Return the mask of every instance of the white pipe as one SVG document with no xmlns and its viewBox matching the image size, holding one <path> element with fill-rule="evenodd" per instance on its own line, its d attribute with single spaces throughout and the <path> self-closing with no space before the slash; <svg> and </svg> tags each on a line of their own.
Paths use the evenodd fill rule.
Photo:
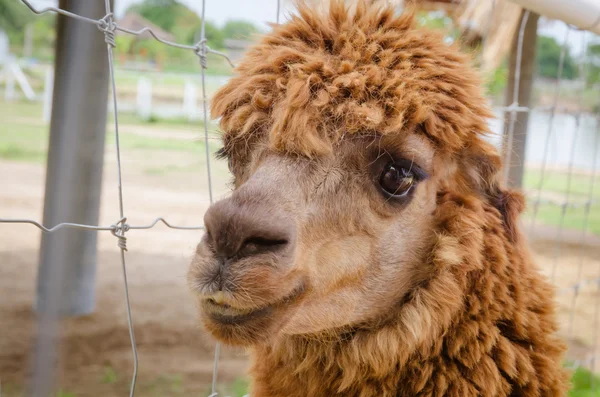
<svg viewBox="0 0 600 397">
<path fill-rule="evenodd" d="M 509 0 L 514 3 L 551 19 L 561 20 L 578 28 L 600 34 L 600 0 Z"/>
<path fill-rule="evenodd" d="M 183 110 L 189 121 L 194 120 L 197 112 L 197 101 L 196 86 L 188 79 L 186 79 L 184 87 Z"/>
<path fill-rule="evenodd" d="M 49 67 L 46 72 L 44 88 L 43 101 L 43 121 L 46 123 L 51 122 L 52 102 L 54 83 L 54 67 Z"/>
<path fill-rule="evenodd" d="M 34 91 L 28 81 L 27 78 L 16 61 L 9 64 L 9 73 L 12 71 L 13 76 L 15 77 L 26 97 L 31 101 L 35 100 L 36 96 Z"/>
<path fill-rule="evenodd" d="M 138 116 L 144 120 L 149 120 L 152 114 L 152 81 L 145 77 L 141 77 L 138 79 L 137 92 L 137 112 Z"/>
</svg>

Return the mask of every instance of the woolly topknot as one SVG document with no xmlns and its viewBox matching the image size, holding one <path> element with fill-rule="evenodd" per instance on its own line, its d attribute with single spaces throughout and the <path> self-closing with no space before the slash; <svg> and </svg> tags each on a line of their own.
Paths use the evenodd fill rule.
<svg viewBox="0 0 600 397">
<path fill-rule="evenodd" d="M 277 26 L 249 51 L 236 69 L 237 75 L 216 93 L 212 105 L 212 116 L 220 117 L 226 150 L 241 138 L 245 142 L 268 134 L 268 142 L 274 149 L 311 156 L 328 153 L 336 142 L 348 134 L 363 133 L 389 135 L 416 131 L 426 134 L 441 151 L 456 151 L 489 129 L 485 119 L 491 116 L 481 92 L 478 78 L 470 66 L 470 59 L 456 50 L 455 45 L 447 45 L 440 34 L 416 27 L 412 13 L 396 16 L 394 7 L 368 4 L 362 0 L 352 11 L 340 0 L 332 0 L 328 12 L 322 14 L 304 4 L 298 5 L 298 15 L 292 16 L 289 22 Z"/>
</svg>

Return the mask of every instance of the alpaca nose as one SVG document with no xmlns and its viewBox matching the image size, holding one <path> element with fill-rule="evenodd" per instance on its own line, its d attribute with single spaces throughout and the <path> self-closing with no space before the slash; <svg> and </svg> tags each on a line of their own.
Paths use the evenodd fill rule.
<svg viewBox="0 0 600 397">
<path fill-rule="evenodd" d="M 289 216 L 275 208 L 264 203 L 254 202 L 241 202 L 235 196 L 218 202 L 211 206 L 205 215 L 204 220 L 206 231 L 205 239 L 211 246 L 218 258 L 227 259 L 246 257 L 271 252 L 278 252 L 290 247 L 294 234 L 294 226 Z"/>
</svg>

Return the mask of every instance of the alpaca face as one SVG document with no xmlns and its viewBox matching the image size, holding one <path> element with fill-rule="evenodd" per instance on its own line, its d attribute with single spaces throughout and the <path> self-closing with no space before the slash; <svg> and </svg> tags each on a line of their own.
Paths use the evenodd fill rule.
<svg viewBox="0 0 600 397">
<path fill-rule="evenodd" d="M 426 277 L 429 271 L 425 259 L 432 240 L 431 214 L 435 206 L 436 178 L 431 143 L 415 134 L 409 134 L 399 141 L 371 135 L 339 142 L 331 154 L 312 159 L 276 153 L 257 143 L 244 157 L 230 157 L 236 187 L 231 197 L 215 203 L 205 215 L 206 234 L 199 245 L 189 273 L 190 283 L 198 296 L 202 321 L 215 337 L 233 344 L 249 344 L 265 342 L 282 335 L 337 332 L 347 326 L 362 325 L 383 318 L 397 307 L 411 287 Z"/>
<path fill-rule="evenodd" d="M 437 193 L 443 190 L 461 191 L 482 197 L 494 197 L 498 188 L 494 181 L 500 158 L 480 137 L 488 131 L 487 119 L 490 113 L 467 57 L 445 43 L 441 35 L 417 28 L 410 14 L 397 16 L 394 9 L 361 1 L 353 12 L 340 1 L 333 1 L 327 14 L 304 7 L 285 24 L 276 27 L 248 51 L 236 69 L 236 74 L 211 98 L 211 115 L 220 118 L 224 144 L 223 155 L 229 159 L 236 186 L 231 197 L 215 204 L 205 216 L 206 234 L 198 246 L 189 274 L 190 287 L 197 293 L 203 323 L 219 339 L 236 344 L 268 343 L 284 335 L 340 333 L 352 326 L 372 327 L 392 316 L 414 286 L 434 274 L 428 257 L 434 243 L 433 218 Z"/>
</svg>

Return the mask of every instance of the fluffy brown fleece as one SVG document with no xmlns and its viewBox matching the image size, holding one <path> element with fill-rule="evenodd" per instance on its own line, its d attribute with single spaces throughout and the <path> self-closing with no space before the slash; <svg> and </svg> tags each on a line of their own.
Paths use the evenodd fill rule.
<svg viewBox="0 0 600 397">
<path fill-rule="evenodd" d="M 505 190 L 498 181 L 500 161 L 495 150 L 480 137 L 487 132 L 490 113 L 468 58 L 436 34 L 416 27 L 410 14 L 395 16 L 393 9 L 361 3 L 351 12 L 340 1 L 333 1 L 328 14 L 322 15 L 303 5 L 288 23 L 276 27 L 250 50 L 237 69 L 237 74 L 213 99 L 212 114 L 221 118 L 226 152 L 236 161 L 242 162 L 257 141 L 278 151 L 315 158 L 335 150 L 336 143 L 354 134 L 375 134 L 386 136 L 414 133 L 428 138 L 435 147 L 440 180 L 435 213 L 434 243 L 424 265 L 428 273 L 386 317 L 322 335 L 286 335 L 252 346 L 253 397 L 332 396 L 564 396 L 569 382 L 560 362 L 565 346 L 557 339 L 552 286 L 537 273 L 518 229 L 517 218 L 524 205 L 522 195 Z"/>
<path fill-rule="evenodd" d="M 383 135 L 394 134 L 422 124 L 428 136 L 442 149 L 454 151 L 467 145 L 473 137 L 489 131 L 485 118 L 491 116 L 480 91 L 479 80 L 470 67 L 468 57 L 442 41 L 438 34 L 415 28 L 412 14 L 407 13 L 397 18 L 391 8 L 381 11 L 377 7 L 360 4 L 352 16 L 340 2 L 332 2 L 329 16 L 323 17 L 306 6 L 299 6 L 299 15 L 284 25 L 278 26 L 249 51 L 237 69 L 238 75 L 219 92 L 212 107 L 213 114 L 223 116 L 221 124 L 226 133 L 226 142 L 249 137 L 257 130 L 268 130 L 275 147 L 304 154 L 321 154 L 331 150 L 331 144 L 349 134 L 373 131 Z"/>
<path fill-rule="evenodd" d="M 334 339 L 298 336 L 284 339 L 274 347 L 258 345 L 253 352 L 254 396 L 482 396 L 565 396 L 569 379 L 559 363 L 565 346 L 552 334 L 557 330 L 552 299 L 552 287 L 540 277 L 533 267 L 522 242 L 510 243 L 501 212 L 468 195 L 439 194 L 436 225 L 437 243 L 429 259 L 434 268 L 431 278 L 414 290 L 389 322 L 360 328 Z M 520 196 L 514 196 L 510 205 L 522 206 Z"/>
</svg>

